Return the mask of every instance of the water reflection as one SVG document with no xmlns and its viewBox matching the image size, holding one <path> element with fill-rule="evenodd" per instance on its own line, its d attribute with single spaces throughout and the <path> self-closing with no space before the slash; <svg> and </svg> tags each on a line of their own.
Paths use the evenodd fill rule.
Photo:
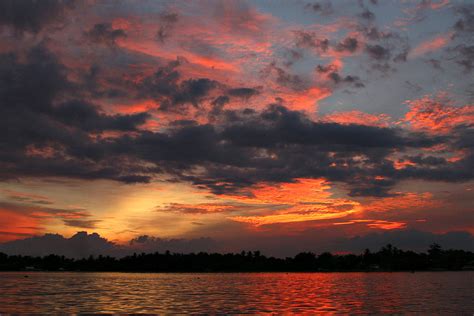
<svg viewBox="0 0 474 316">
<path fill-rule="evenodd" d="M 405 312 L 470 313 L 474 312 L 473 287 L 474 272 L 370 273 L 258 273 L 208 274 L 143 274 L 121 273 L 21 273 L 0 273 L 0 312 L 9 313 L 49 313 L 53 312 L 74 313 L 89 313 L 93 312 L 112 313 L 202 313 L 206 312 L 225 313 L 286 312 L 297 313 L 306 312 L 401 313 Z"/>
</svg>

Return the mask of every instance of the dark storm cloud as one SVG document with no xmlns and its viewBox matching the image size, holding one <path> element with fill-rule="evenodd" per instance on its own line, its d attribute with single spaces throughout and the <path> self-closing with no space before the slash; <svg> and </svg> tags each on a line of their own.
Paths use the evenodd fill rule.
<svg viewBox="0 0 474 316">
<path fill-rule="evenodd" d="M 129 244 L 132 249 L 138 249 L 142 251 L 149 252 L 163 252 L 167 251 L 179 253 L 206 252 L 217 251 L 217 245 L 216 241 L 210 238 L 182 239 L 164 239 L 156 237 L 146 235 L 142 235 L 131 240 Z"/>
<path fill-rule="evenodd" d="M 77 127 L 84 131 L 100 131 L 107 130 L 130 131 L 137 130 L 137 126 L 143 124 L 151 116 L 147 113 L 141 113 L 129 115 L 107 115 L 100 113 L 99 109 L 94 105 L 83 101 L 73 100 L 72 101 L 66 102 L 60 106 L 53 109 L 51 113 L 54 118 L 67 125 Z"/>
<path fill-rule="evenodd" d="M 313 48 L 318 49 L 323 52 L 327 51 L 329 47 L 329 41 L 327 38 L 323 39 L 318 38 L 315 32 L 309 32 L 301 30 L 296 30 L 298 31 L 293 31 L 293 33 L 295 37 L 295 45 L 299 48 Z"/>
<path fill-rule="evenodd" d="M 247 99 L 260 93 L 259 90 L 252 88 L 243 87 L 241 88 L 236 88 L 228 90 L 227 93 L 231 96 L 238 97 L 242 98 Z"/>
<path fill-rule="evenodd" d="M 359 14 L 359 18 L 360 17 L 365 20 L 370 21 L 376 20 L 375 19 L 375 14 L 368 9 L 366 9 L 361 13 Z"/>
<path fill-rule="evenodd" d="M 457 20 L 457 21 L 454 26 L 454 28 L 456 32 L 456 36 L 461 36 L 469 34 L 474 32 L 474 5 L 470 4 L 472 5 L 460 5 L 455 8 L 455 12 L 462 17 Z"/>
<path fill-rule="evenodd" d="M 404 159 L 411 162 L 418 164 L 416 165 L 429 166 L 437 166 L 446 164 L 447 162 L 445 158 L 432 156 L 426 156 L 419 154 L 421 155 L 411 156 L 406 156 Z"/>
<path fill-rule="evenodd" d="M 59 255 L 75 258 L 84 258 L 93 255 L 107 255 L 120 256 L 122 252 L 121 248 L 106 239 L 101 237 L 96 233 L 88 234 L 85 232 L 79 232 L 70 238 L 66 238 L 58 234 L 47 234 L 43 236 L 31 237 L 26 239 L 13 241 L 8 243 L 0 244 L 0 251 L 10 254 L 28 254 L 34 256 L 45 256 L 53 253 Z"/>
<path fill-rule="evenodd" d="M 265 77 L 272 75 L 275 76 L 276 82 L 282 86 L 289 88 L 295 91 L 300 91 L 306 88 L 308 84 L 301 76 L 290 73 L 284 69 L 280 67 L 274 62 L 272 62 L 261 71 L 261 74 Z"/>
<path fill-rule="evenodd" d="M 306 118 L 302 113 L 290 110 L 280 105 L 271 105 L 264 111 L 252 119 L 248 119 L 226 128 L 223 133 L 229 141 L 235 144 L 246 146 L 274 147 L 281 143 L 284 144 L 312 144 L 316 145 L 325 144 L 337 146 L 340 145 L 351 145 L 365 147 L 386 147 L 403 146 L 408 144 L 409 140 L 402 137 L 394 130 L 374 127 L 355 125 L 342 125 L 334 123 L 319 123 L 313 122 Z M 364 137 L 371 134 L 373 135 L 369 140 Z M 250 137 L 241 137 L 246 134 Z"/>
<path fill-rule="evenodd" d="M 64 225 L 71 227 L 73 227 L 85 229 L 92 229 L 96 228 L 96 225 L 102 221 L 100 220 L 90 220 L 72 219 L 64 219 L 63 221 Z"/>
<path fill-rule="evenodd" d="M 451 51 L 455 53 L 455 59 L 456 63 L 463 67 L 466 72 L 471 72 L 471 71 L 474 67 L 474 45 L 470 45 L 460 44 L 451 49 Z"/>
<path fill-rule="evenodd" d="M 437 234 L 429 232 L 425 232 L 414 230 L 395 230 L 381 233 L 373 233 L 362 236 L 358 236 L 342 241 L 340 246 L 341 250 L 362 252 L 365 249 L 375 250 L 379 249 L 385 245 L 391 244 L 402 249 L 411 249 L 417 251 L 426 251 L 430 244 L 437 243 L 446 249 L 465 249 L 471 251 L 473 250 L 474 240 L 474 236 L 467 232 L 460 231 L 458 232 L 450 232 L 442 234 Z"/>
<path fill-rule="evenodd" d="M 329 15 L 333 13 L 333 10 L 332 3 L 328 1 L 324 2 L 319 2 L 309 3 L 305 5 L 305 8 L 318 13 L 322 15 Z"/>
<path fill-rule="evenodd" d="M 408 57 L 409 49 L 408 47 L 405 47 L 401 52 L 396 55 L 393 59 L 394 62 L 406 62 Z"/>
<path fill-rule="evenodd" d="M 337 44 L 335 49 L 338 51 L 345 51 L 350 52 L 352 53 L 356 51 L 358 47 L 358 42 L 356 38 L 348 37 L 342 41 Z"/>
<path fill-rule="evenodd" d="M 66 97 L 80 95 L 74 84 L 67 79 L 67 70 L 44 46 L 36 46 L 28 54 L 25 61 L 20 62 L 15 54 L 3 54 L 0 59 L 1 82 L 0 95 L 0 118 L 2 129 L 0 136 L 0 163 L 2 167 L 1 177 L 15 177 L 24 175 L 37 176 L 57 175 L 78 177 L 87 179 L 100 178 L 120 179 L 127 166 L 116 168 L 121 163 L 117 160 L 101 165 L 96 162 L 104 157 L 104 151 L 98 141 L 94 141 L 87 132 L 99 132 L 109 130 L 134 131 L 148 118 L 148 114 L 142 113 L 131 115 L 108 115 L 101 112 L 99 107 L 80 99 L 65 100 Z M 45 148 L 48 153 L 30 154 L 29 148 Z"/>
<path fill-rule="evenodd" d="M 337 67 L 331 64 L 327 65 L 317 65 L 315 69 L 316 71 L 316 72 L 324 74 L 337 71 Z"/>
<path fill-rule="evenodd" d="M 56 97 L 75 88 L 66 78 L 66 70 L 52 55 L 42 48 L 35 48 L 26 63 L 19 63 L 13 55 L 5 56 L 0 64 L 3 76 L 2 107 L 3 128 L 8 130 L 1 134 L 3 148 L 1 158 L 3 177 L 24 176 L 63 176 L 87 179 L 112 179 L 126 183 L 150 181 L 157 174 L 165 173 L 180 181 L 189 181 L 198 186 L 206 187 L 219 194 L 238 190 L 260 182 L 282 182 L 304 177 L 324 177 L 332 181 L 340 181 L 349 185 L 352 195 L 364 195 L 387 196 L 391 187 L 398 180 L 406 178 L 456 181 L 472 177 L 472 172 L 466 172 L 472 165 L 472 160 L 461 160 L 449 168 L 444 165 L 426 167 L 422 165 L 401 171 L 396 171 L 386 157 L 391 153 L 409 148 L 428 147 L 445 141 L 437 137 L 409 133 L 396 129 L 331 123 L 313 122 L 302 113 L 274 104 L 259 112 L 250 109 L 238 111 L 223 110 L 223 106 L 229 101 L 226 95 L 213 100 L 217 115 L 225 119 L 218 125 L 173 124 L 166 132 L 141 131 L 136 128 L 147 118 L 147 114 L 123 115 L 107 115 L 100 112 L 99 108 L 87 102 L 74 99 L 55 103 Z M 201 79 L 178 80 L 180 76 L 176 69 L 178 62 L 174 62 L 160 68 L 155 74 L 138 84 L 139 92 L 156 97 L 167 97 L 171 104 L 188 102 L 196 103 L 218 84 L 212 81 Z M 111 139 L 92 139 L 87 132 L 104 130 L 135 131 L 135 136 L 126 135 Z M 32 156 L 25 153 L 29 145 L 50 147 L 54 152 L 48 156 Z M 378 181 L 368 187 L 366 183 L 376 175 L 382 175 L 395 181 Z M 467 138 L 465 129 L 459 131 L 459 147 L 466 146 Z M 232 94 L 248 94 L 247 88 L 236 88 Z M 354 156 L 364 156 L 363 161 L 353 159 Z M 354 81 L 346 76 L 345 81 Z M 453 168 L 459 168 L 454 174 Z"/>
<path fill-rule="evenodd" d="M 222 95 L 216 98 L 211 102 L 212 108 L 209 114 L 212 118 L 221 114 L 224 107 L 228 102 L 229 104 L 230 99 L 228 96 Z"/>
<path fill-rule="evenodd" d="M 97 43 L 113 46 L 116 44 L 116 40 L 122 38 L 126 38 L 127 36 L 126 32 L 122 29 L 113 29 L 111 23 L 98 23 L 93 26 L 89 31 L 85 32 L 85 36 L 91 40 L 92 42 Z"/>
<path fill-rule="evenodd" d="M 340 75 L 337 69 L 334 65 L 330 64 L 330 65 L 323 66 L 325 65 L 318 65 L 315 69 L 317 73 L 327 75 L 328 78 L 332 80 L 335 85 L 342 84 L 347 84 L 352 85 L 357 88 L 361 88 L 365 86 L 362 82 L 360 78 L 358 76 L 348 75 L 344 76 Z"/>
<path fill-rule="evenodd" d="M 107 255 L 117 257 L 121 257 L 138 252 L 150 253 L 157 252 L 163 253 L 169 251 L 173 253 L 222 252 L 238 252 L 252 250 L 259 250 L 265 255 L 281 257 L 293 256 L 300 252 L 307 251 L 319 253 L 326 251 L 343 251 L 357 253 L 361 253 L 366 249 L 376 251 L 389 243 L 401 249 L 425 252 L 432 243 L 438 243 L 445 249 L 461 249 L 472 251 L 474 243 L 474 236 L 467 232 L 461 231 L 438 234 L 416 230 L 398 230 L 382 232 L 375 232 L 364 235 L 358 235 L 354 237 L 339 237 L 333 233 L 338 228 L 334 226 L 324 229 L 309 229 L 297 235 L 274 236 L 256 236 L 252 234 L 233 240 L 221 240 L 204 237 L 189 239 L 168 239 L 145 235 L 139 236 L 133 239 L 126 245 L 118 245 L 94 233 L 79 232 L 70 238 L 66 238 L 58 234 L 48 234 L 7 242 L 0 244 L 0 252 L 12 255 L 44 256 L 51 254 L 63 255 L 72 258 L 86 258 L 90 256 Z"/>
<path fill-rule="evenodd" d="M 388 60 L 390 58 L 391 54 L 390 50 L 380 45 L 376 44 L 377 45 L 366 45 L 366 50 L 369 56 L 374 59 L 378 61 Z"/>
<path fill-rule="evenodd" d="M 175 25 L 178 21 L 178 14 L 176 13 L 164 13 L 159 16 L 158 20 L 160 24 L 157 32 L 156 35 L 157 40 L 162 43 L 171 36 L 171 33 Z"/>
<path fill-rule="evenodd" d="M 396 185 L 397 181 L 392 179 L 376 180 L 362 177 L 354 179 L 349 181 L 350 189 L 348 195 L 356 197 L 359 196 L 385 197 L 396 196 L 397 194 L 389 191 Z"/>
<path fill-rule="evenodd" d="M 371 40 L 378 40 L 382 37 L 386 37 L 388 35 L 380 32 L 376 26 L 368 26 L 362 25 L 358 27 L 361 32 Z"/>
<path fill-rule="evenodd" d="M 328 76 L 335 84 L 346 83 L 350 84 L 357 88 L 361 88 L 365 86 L 361 81 L 361 79 L 357 76 L 350 75 L 344 76 L 346 77 L 342 76 L 337 72 L 330 72 Z"/>
<path fill-rule="evenodd" d="M 426 63 L 430 64 L 434 69 L 442 70 L 443 69 L 441 63 L 441 61 L 433 58 L 432 58 L 428 60 L 426 60 Z"/>
<path fill-rule="evenodd" d="M 466 73 L 471 72 L 474 66 L 474 45 L 472 45 L 472 38 L 474 31 L 474 5 L 469 4 L 467 5 L 457 5 L 454 9 L 455 13 L 460 17 L 455 24 L 453 28 L 454 30 L 453 39 L 458 41 L 457 45 L 448 49 L 453 55 L 452 59 L 463 68 Z"/>
<path fill-rule="evenodd" d="M 129 244 L 124 246 L 116 244 L 102 237 L 96 233 L 78 232 L 69 239 L 58 234 L 47 234 L 13 241 L 0 244 L 0 252 L 15 255 L 17 254 L 35 256 L 45 256 L 51 254 L 63 255 L 72 258 L 86 258 L 90 256 L 106 255 L 117 257 L 121 257 L 132 254 L 135 252 L 145 252 L 147 253 L 168 251 L 180 253 L 187 253 L 204 251 L 209 252 L 218 250 L 216 241 L 210 238 L 182 239 L 167 239 L 144 235 L 132 239 Z"/>
<path fill-rule="evenodd" d="M 287 66 L 288 67 L 292 65 L 296 62 L 304 58 L 304 54 L 301 50 L 297 49 L 287 49 L 284 54 L 285 59 L 286 57 L 285 66 Z"/>
<path fill-rule="evenodd" d="M 459 150 L 464 152 L 464 157 L 460 160 L 453 163 L 449 163 L 443 158 L 431 156 L 409 156 L 405 158 L 417 164 L 410 166 L 398 171 L 394 176 L 400 179 L 421 179 L 433 181 L 437 181 L 460 182 L 474 180 L 474 143 L 472 139 L 474 139 L 474 130 L 472 125 L 466 126 L 461 125 L 454 129 L 452 139 L 448 143 L 452 146 L 453 150 Z"/>
<path fill-rule="evenodd" d="M 162 101 L 160 105 L 160 109 L 166 111 L 171 111 L 181 109 L 182 105 L 191 104 L 197 108 L 202 99 L 208 96 L 211 91 L 220 85 L 217 81 L 206 78 L 189 79 L 180 81 L 181 76 L 177 68 L 180 64 L 179 60 L 168 63 L 164 66 L 158 68 L 156 72 L 152 75 L 143 79 L 136 87 L 139 92 L 139 97 L 148 97 L 155 98 Z"/>
<path fill-rule="evenodd" d="M 343 125 L 332 123 L 317 123 L 309 121 L 303 114 L 289 110 L 281 106 L 273 105 L 260 114 L 251 114 L 241 118 L 219 128 L 210 125 L 198 126 L 185 126 L 167 135 L 155 133 L 148 133 L 139 138 L 120 144 L 123 150 L 139 153 L 141 159 L 158 163 L 170 173 L 181 179 L 191 181 L 196 185 L 206 187 L 218 194 L 229 192 L 263 181 L 274 182 L 290 181 L 299 177 L 325 177 L 334 181 L 344 181 L 358 187 L 362 182 L 353 180 L 362 176 L 372 177 L 378 174 L 394 174 L 397 170 L 384 158 L 394 150 L 410 147 L 423 147 L 435 144 L 438 140 L 419 135 L 404 136 L 399 130 L 355 125 Z M 358 191 L 356 195 L 370 194 L 380 196 L 388 191 L 395 182 L 380 181 L 374 185 L 385 189 L 372 188 Z M 358 162 L 352 160 L 353 155 L 365 155 L 370 168 L 366 168 Z M 206 168 L 197 175 L 192 174 L 193 167 L 199 165 Z M 348 164 L 350 166 L 329 168 L 330 163 Z M 273 157 L 260 156 L 262 150 L 273 153 Z M 162 149 L 158 153 L 155 148 Z"/>
<path fill-rule="evenodd" d="M 470 126 L 460 127 L 449 137 L 439 137 L 405 131 L 401 129 L 319 122 L 312 121 L 304 113 L 291 110 L 278 103 L 270 105 L 263 110 L 228 110 L 223 108 L 232 96 L 248 97 L 255 94 L 258 89 L 242 87 L 232 88 L 224 87 L 227 95 L 210 98 L 210 92 L 223 87 L 219 82 L 204 78 L 181 80 L 178 68 L 180 61 L 174 61 L 158 68 L 154 74 L 131 86 L 131 93 L 161 100 L 161 110 L 177 110 L 185 104 L 196 106 L 206 97 L 212 106 L 213 124 L 200 124 L 194 121 L 178 122 L 159 132 L 143 131 L 138 127 L 146 121 L 150 114 L 142 113 L 130 115 L 107 115 L 96 105 L 80 98 L 85 87 L 68 81 L 68 70 L 45 47 L 39 46 L 31 50 L 25 60 L 19 61 L 15 54 L 4 54 L 1 59 L 0 112 L 2 131 L 0 135 L 0 178 L 12 178 L 26 176 L 59 176 L 86 179 L 111 179 L 126 183 L 149 182 L 156 176 L 164 174 L 176 181 L 188 181 L 199 187 L 205 187 L 218 194 L 235 192 L 261 182 L 290 182 L 297 178 L 325 178 L 332 181 L 345 183 L 351 195 L 391 196 L 390 189 L 399 181 L 405 179 L 420 179 L 444 181 L 459 181 L 473 179 L 473 158 Z M 433 158 L 409 157 L 419 164 L 398 171 L 388 158 L 392 153 L 437 145 L 444 144 L 467 152 L 463 159 L 453 163 L 440 160 L 435 164 Z M 267 70 L 282 85 L 301 90 L 305 83 L 300 79 L 272 63 Z M 354 76 L 342 76 L 322 65 L 318 71 L 329 73 L 335 84 L 359 84 L 359 79 Z M 90 134 L 110 130 L 125 132 L 125 135 L 110 138 L 94 137 Z M 385 181 L 372 181 L 375 176 L 385 176 Z"/>
<path fill-rule="evenodd" d="M 43 0 L 39 1 L 33 0 L 2 0 L 0 3 L 0 26 L 5 26 L 12 27 L 17 32 L 23 33 L 24 32 L 38 33 L 43 27 L 52 24 L 61 20 L 66 11 L 74 7 L 74 0 Z"/>
</svg>

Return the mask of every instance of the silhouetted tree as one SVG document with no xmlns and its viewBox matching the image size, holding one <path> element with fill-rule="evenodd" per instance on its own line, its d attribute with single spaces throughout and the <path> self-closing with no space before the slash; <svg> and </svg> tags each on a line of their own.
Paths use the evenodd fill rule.
<svg viewBox="0 0 474 316">
<path fill-rule="evenodd" d="M 310 252 L 303 252 L 285 259 L 264 256 L 259 251 L 249 252 L 243 252 L 236 254 L 203 253 L 179 254 L 168 251 L 164 253 L 137 253 L 121 258 L 100 255 L 96 257 L 92 256 L 82 259 L 73 259 L 51 254 L 43 257 L 19 256 L 0 253 L 0 270 L 5 271 L 23 270 L 70 271 L 123 271 L 146 272 L 191 272 L 258 271 L 356 271 L 379 270 L 399 271 L 443 269 L 448 270 L 458 270 L 471 267 L 474 260 L 474 253 L 462 250 L 444 250 L 437 244 L 431 245 L 426 253 L 416 253 L 412 251 L 404 251 L 389 244 L 383 247 L 377 252 L 372 252 L 367 249 L 361 254 L 334 255 L 328 252 L 323 253 L 318 256 Z"/>
</svg>

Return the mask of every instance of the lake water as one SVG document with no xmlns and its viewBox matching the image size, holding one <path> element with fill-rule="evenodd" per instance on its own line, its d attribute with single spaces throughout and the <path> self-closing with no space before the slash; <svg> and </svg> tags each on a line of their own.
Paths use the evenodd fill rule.
<svg viewBox="0 0 474 316">
<path fill-rule="evenodd" d="M 90 313 L 94 312 L 109 313 L 246 313 L 279 312 L 300 313 L 304 312 L 401 313 L 411 312 L 428 313 L 455 313 L 470 314 L 474 313 L 474 272 L 428 272 L 406 273 L 240 273 L 218 274 L 160 274 L 107 273 L 31 272 L 8 272 L 0 274 L 0 313 Z"/>
</svg>

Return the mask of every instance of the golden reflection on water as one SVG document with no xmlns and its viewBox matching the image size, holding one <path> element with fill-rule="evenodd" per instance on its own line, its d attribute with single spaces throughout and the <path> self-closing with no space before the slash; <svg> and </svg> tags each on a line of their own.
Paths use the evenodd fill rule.
<svg viewBox="0 0 474 316">
<path fill-rule="evenodd" d="M 10 272 L 0 274 L 0 313 L 49 313 L 53 312 L 72 313 L 191 313 L 262 313 L 266 312 L 297 313 L 323 312 L 330 313 L 402 313 L 406 312 L 433 313 L 474 313 L 474 272 L 367 273 L 239 273 L 217 274 L 151 274 L 117 273 L 80 273 Z"/>
</svg>

